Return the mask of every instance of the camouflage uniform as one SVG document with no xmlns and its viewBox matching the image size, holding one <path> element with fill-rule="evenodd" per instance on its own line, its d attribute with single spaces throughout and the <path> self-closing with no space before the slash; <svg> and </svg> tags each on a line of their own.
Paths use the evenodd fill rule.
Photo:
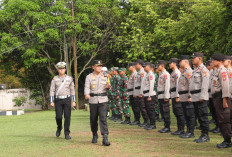
<svg viewBox="0 0 232 157">
<path fill-rule="evenodd" d="M 111 88 L 111 92 L 110 90 L 112 99 L 111 103 L 112 113 L 112 114 L 117 115 L 119 115 L 119 113 L 117 109 L 116 102 L 117 104 L 116 93 L 117 85 L 115 84 L 116 82 L 116 76 L 113 76 L 111 82 L 112 80 Z"/>
<path fill-rule="evenodd" d="M 118 92 L 116 91 L 118 91 L 119 83 L 121 79 L 120 75 L 119 74 L 115 76 L 114 83 L 114 87 L 115 99 L 115 103 L 116 109 L 118 113 L 117 115 L 122 115 L 123 111 L 122 113 L 121 101 L 119 97 L 119 99 L 117 99 L 117 96 L 121 97 L 120 96 Z"/>
<path fill-rule="evenodd" d="M 160 109 L 160 108 L 159 104 L 158 99 L 155 99 L 156 103 L 155 104 L 155 109 L 156 115 L 159 115 Z M 157 94 L 158 80 L 159 77 L 157 73 L 154 73 L 155 77 L 155 80 L 154 89 L 156 92 Z M 158 118 L 158 117 L 157 116 L 157 118 Z"/>
<path fill-rule="evenodd" d="M 121 112 L 121 110 L 126 118 L 129 117 L 130 117 L 129 102 L 129 97 L 127 89 L 128 79 L 128 77 L 126 75 L 126 74 L 122 76 L 119 82 L 118 86 L 117 95 L 119 95 L 120 99 L 120 103 L 119 108 L 120 114 Z M 120 68 L 120 70 L 125 70 L 124 68 Z"/>
</svg>

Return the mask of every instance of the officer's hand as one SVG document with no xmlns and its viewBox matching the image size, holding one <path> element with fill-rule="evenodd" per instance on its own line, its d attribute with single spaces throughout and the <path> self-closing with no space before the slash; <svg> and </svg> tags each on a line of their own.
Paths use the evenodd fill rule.
<svg viewBox="0 0 232 157">
<path fill-rule="evenodd" d="M 140 93 L 139 98 L 142 98 L 144 96 L 141 94 Z"/>
<path fill-rule="evenodd" d="M 223 98 L 223 108 L 228 108 L 227 98 Z"/>
<path fill-rule="evenodd" d="M 188 101 L 189 103 L 193 101 L 192 100 L 191 98 L 188 98 Z"/>
<path fill-rule="evenodd" d="M 205 101 L 202 99 L 199 101 L 202 103 Z"/>
<path fill-rule="evenodd" d="M 90 97 L 90 95 L 86 95 L 85 98 L 87 101 Z"/>
<path fill-rule="evenodd" d="M 164 99 L 165 102 L 168 102 L 169 99 Z"/>
<path fill-rule="evenodd" d="M 176 102 L 180 102 L 180 98 L 178 97 L 176 97 Z"/>
<path fill-rule="evenodd" d="M 116 99 L 119 99 L 119 96 L 117 96 Z"/>
<path fill-rule="evenodd" d="M 53 103 L 53 102 L 49 105 L 53 107 L 56 105 Z"/>
<path fill-rule="evenodd" d="M 76 103 L 74 101 L 72 104 L 72 107 L 76 107 Z"/>
<path fill-rule="evenodd" d="M 152 100 L 151 97 L 148 97 L 147 101 L 151 101 Z"/>
</svg>

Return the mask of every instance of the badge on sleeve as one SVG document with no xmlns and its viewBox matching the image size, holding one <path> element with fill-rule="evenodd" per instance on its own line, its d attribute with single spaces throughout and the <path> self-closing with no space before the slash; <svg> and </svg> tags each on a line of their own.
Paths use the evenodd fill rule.
<svg viewBox="0 0 232 157">
<path fill-rule="evenodd" d="M 226 81 L 226 77 L 227 73 L 226 72 L 222 72 L 222 75 L 223 81 Z"/>
<path fill-rule="evenodd" d="M 231 71 L 229 76 L 230 76 L 231 79 L 232 77 L 232 73 Z"/>
<path fill-rule="evenodd" d="M 167 74 L 166 75 L 165 73 L 164 78 L 167 79 Z"/>
<path fill-rule="evenodd" d="M 188 78 L 191 79 L 191 73 L 189 73 L 191 72 L 187 73 Z"/>
<path fill-rule="evenodd" d="M 153 76 L 151 74 L 150 79 L 151 80 L 153 80 Z"/>
<path fill-rule="evenodd" d="M 136 78 L 138 77 L 134 76 L 134 80 L 136 80 Z"/>
<path fill-rule="evenodd" d="M 203 72 L 203 77 L 206 77 L 207 73 L 207 71 L 203 71 L 202 74 Z"/>
<path fill-rule="evenodd" d="M 141 73 L 141 77 L 144 77 L 144 73 Z"/>
<path fill-rule="evenodd" d="M 175 73 L 175 78 L 178 79 L 178 75 L 179 74 Z"/>
</svg>

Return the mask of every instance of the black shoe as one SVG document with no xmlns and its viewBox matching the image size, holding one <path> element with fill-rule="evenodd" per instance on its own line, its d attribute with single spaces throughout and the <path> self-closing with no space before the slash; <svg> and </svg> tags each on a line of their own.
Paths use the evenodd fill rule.
<svg viewBox="0 0 232 157">
<path fill-rule="evenodd" d="M 97 143 L 98 135 L 97 133 L 93 133 L 92 143 Z"/>
<path fill-rule="evenodd" d="M 144 124 L 139 124 L 140 127 L 144 127 L 149 124 L 146 122 L 142 123 Z"/>
<path fill-rule="evenodd" d="M 210 139 L 208 135 L 206 134 L 204 134 L 200 136 L 199 139 L 195 139 L 194 142 L 199 143 L 207 142 L 211 140 Z"/>
<path fill-rule="evenodd" d="M 170 128 L 165 128 L 159 131 L 161 133 L 169 133 L 171 131 Z"/>
<path fill-rule="evenodd" d="M 66 141 L 67 140 L 71 139 L 71 138 L 67 133 L 65 136 Z"/>
<path fill-rule="evenodd" d="M 103 141 L 102 142 L 103 146 L 110 146 L 110 142 L 108 140 L 108 136 L 109 135 L 105 134 L 103 136 Z"/>
<path fill-rule="evenodd" d="M 131 123 L 129 124 L 131 125 L 139 125 L 140 123 L 140 121 L 135 121 Z"/>
<path fill-rule="evenodd" d="M 184 134 L 184 131 L 182 130 L 178 130 L 176 131 L 171 133 L 171 135 L 180 135 Z"/>
<path fill-rule="evenodd" d="M 59 137 L 61 133 L 61 130 L 57 129 L 56 133 L 56 137 Z"/>
<path fill-rule="evenodd" d="M 230 142 L 231 143 L 223 141 L 221 144 L 217 144 L 217 148 L 227 148 L 232 147 L 232 143 Z"/>
<path fill-rule="evenodd" d="M 215 133 L 220 133 L 220 130 L 221 129 L 217 128 L 212 132 Z"/>
<path fill-rule="evenodd" d="M 114 118 L 114 122 L 122 122 L 123 120 L 121 115 L 117 115 L 115 119 Z"/>
<path fill-rule="evenodd" d="M 143 128 L 146 130 L 151 130 L 156 129 L 156 125 L 147 125 Z"/>
<path fill-rule="evenodd" d="M 183 138 L 195 138 L 194 134 L 189 132 L 185 134 L 179 137 Z"/>
<path fill-rule="evenodd" d="M 128 116 L 124 122 L 121 122 L 121 124 L 130 124 L 131 122 L 129 117 Z"/>
</svg>

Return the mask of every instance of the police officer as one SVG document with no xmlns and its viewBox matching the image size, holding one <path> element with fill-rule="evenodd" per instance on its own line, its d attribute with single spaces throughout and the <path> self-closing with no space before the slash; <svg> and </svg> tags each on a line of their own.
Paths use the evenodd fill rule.
<svg viewBox="0 0 232 157">
<path fill-rule="evenodd" d="M 203 53 L 199 52 L 194 52 L 192 56 L 192 62 L 195 68 L 194 69 L 192 73 L 192 77 L 190 82 L 190 86 L 191 100 L 192 101 L 195 108 L 195 112 L 198 118 L 200 124 L 201 132 L 201 136 L 197 139 L 193 140 L 197 143 L 208 142 L 210 139 L 208 135 L 209 129 L 208 110 L 208 106 L 207 106 L 209 98 L 208 90 L 209 86 L 209 73 L 208 69 L 204 66 L 203 61 L 203 57 L 204 57 Z"/>
<path fill-rule="evenodd" d="M 170 133 L 173 135 L 180 135 L 184 133 L 184 128 L 185 122 L 183 110 L 182 105 L 181 106 L 178 90 L 178 84 L 181 73 L 178 69 L 177 66 L 177 65 L 179 62 L 179 60 L 175 58 L 171 58 L 168 63 L 169 63 L 169 66 L 172 71 L 170 78 L 171 78 L 170 85 L 170 90 L 172 102 L 173 112 L 176 117 L 177 121 L 177 126 L 178 130 L 174 132 Z"/>
<path fill-rule="evenodd" d="M 71 107 L 71 98 L 73 102 L 72 105 L 73 107 L 77 105 L 76 104 L 74 84 L 72 77 L 68 76 L 65 74 L 66 70 L 66 63 L 64 62 L 60 62 L 56 64 L 56 67 L 58 71 L 59 75 L 55 76 L 52 80 L 50 90 L 50 100 L 51 104 L 50 104 L 53 108 L 55 105 L 56 119 L 57 127 L 56 136 L 59 137 L 62 129 L 62 121 L 63 111 L 65 120 L 64 125 L 64 129 L 65 139 L 67 139 L 68 140 L 72 138 L 69 136 L 70 132 L 70 127 Z"/>
<path fill-rule="evenodd" d="M 143 94 L 143 86 L 144 86 L 143 84 L 146 74 L 145 70 L 144 72 L 143 64 L 144 64 L 143 60 L 139 59 L 138 59 L 136 63 L 136 67 L 138 71 L 136 77 L 134 88 L 134 98 L 136 99 L 135 104 L 136 102 L 136 107 L 139 106 L 141 112 L 144 120 L 144 123 L 143 124 L 139 124 L 140 127 L 143 127 L 147 125 L 148 121 L 148 117 L 144 101 Z M 139 120 L 140 118 L 140 113 L 139 115 Z"/>
<path fill-rule="evenodd" d="M 101 72 L 102 68 L 102 61 L 100 60 L 94 60 L 93 62 L 93 66 L 94 72 L 87 75 L 85 82 L 84 94 L 86 100 L 89 100 L 90 110 L 90 118 L 91 130 L 93 134 L 92 144 L 93 143 L 97 143 L 98 135 L 97 133 L 98 129 L 98 118 L 99 118 L 101 134 L 103 135 L 103 139 L 102 143 L 104 146 L 108 146 L 111 144 L 108 140 L 108 136 L 109 132 L 108 130 L 106 116 L 107 116 L 108 102 L 107 91 L 110 87 L 110 83 L 108 82 L 108 78 Z"/>
<path fill-rule="evenodd" d="M 155 103 L 157 103 L 156 99 L 157 99 L 156 95 L 156 91 L 154 89 L 155 80 L 155 76 L 153 72 L 152 71 L 152 66 L 155 67 L 149 62 L 145 62 L 144 66 L 144 70 L 145 70 L 147 74 L 144 81 L 144 89 L 143 87 L 144 100 L 146 109 L 150 121 L 151 122 L 144 127 L 145 130 L 149 130 L 156 129 L 156 123 L 155 125 L 156 118 L 155 107 Z"/>
<path fill-rule="evenodd" d="M 166 71 L 165 66 L 166 64 L 164 60 L 159 60 L 157 63 L 158 70 L 160 71 L 158 82 L 158 89 L 157 87 L 158 93 L 158 98 L 160 105 L 161 112 L 163 113 L 164 123 L 164 128 L 158 131 L 161 133 L 167 133 L 171 131 L 170 128 L 170 122 L 171 124 L 170 117 L 170 108 L 169 104 L 170 92 L 170 74 Z"/>
<path fill-rule="evenodd" d="M 121 77 L 121 78 L 119 82 L 119 84 L 117 92 L 119 95 L 121 101 L 120 104 L 121 106 L 120 107 L 124 115 L 125 119 L 125 121 L 120 124 L 129 124 L 131 123 L 130 119 L 131 113 L 130 115 L 129 102 L 129 97 L 127 87 L 128 81 L 128 77 L 126 75 L 126 68 L 121 68 L 119 69 L 119 73 Z"/>
<path fill-rule="evenodd" d="M 232 134 L 231 133 L 231 126 L 230 111 L 231 103 L 230 98 L 231 96 L 229 92 L 229 79 L 227 71 L 223 64 L 224 58 L 225 58 L 223 54 L 216 53 L 212 55 L 212 61 L 217 70 L 215 74 L 212 79 L 211 90 L 211 91 L 213 98 L 214 104 L 216 111 L 220 129 L 222 135 L 224 139 L 224 140 L 221 144 L 217 144 L 218 149 L 219 148 L 227 148 L 232 146 L 231 139 Z"/>
<path fill-rule="evenodd" d="M 181 103 L 183 108 L 185 120 L 187 125 L 187 131 L 185 134 L 181 134 L 180 137 L 183 138 L 194 138 L 195 119 L 195 115 L 194 106 L 192 102 L 191 101 L 190 86 L 190 82 L 192 75 L 192 70 L 189 63 L 189 56 L 187 55 L 181 55 L 179 60 L 179 64 L 182 70 L 178 85 L 178 91 Z"/>
<path fill-rule="evenodd" d="M 131 75 L 130 75 L 127 87 L 129 98 L 130 105 L 132 108 L 132 109 L 134 116 L 134 122 L 130 123 L 130 125 L 138 125 L 140 122 L 139 117 L 140 119 L 140 110 L 139 106 L 136 106 L 136 101 L 135 103 L 136 99 L 133 97 L 134 93 L 134 85 L 137 73 L 136 68 L 135 69 L 136 63 L 134 62 L 132 62 L 128 64 L 128 69 L 131 73 Z"/>
</svg>

